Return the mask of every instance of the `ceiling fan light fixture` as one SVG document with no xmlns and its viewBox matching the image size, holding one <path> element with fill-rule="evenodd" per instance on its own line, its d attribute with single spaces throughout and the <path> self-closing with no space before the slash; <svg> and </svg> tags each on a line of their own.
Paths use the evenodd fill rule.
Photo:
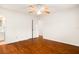
<svg viewBox="0 0 79 59">
<path fill-rule="evenodd" d="M 29 8 L 29 13 L 40 15 L 44 14 L 45 15 L 50 14 L 49 7 L 46 5 L 42 5 L 38 4 L 40 5 L 30 5 Z"/>
</svg>

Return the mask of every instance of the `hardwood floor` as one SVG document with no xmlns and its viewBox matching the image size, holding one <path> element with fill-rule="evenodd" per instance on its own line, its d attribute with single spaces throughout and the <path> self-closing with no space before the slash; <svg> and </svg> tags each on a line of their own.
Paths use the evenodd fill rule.
<svg viewBox="0 0 79 59">
<path fill-rule="evenodd" d="M 37 38 L 33 40 L 31 39 L 22 41 L 9 44 L 5 45 L 0 45 L 0 54 L 79 54 L 79 47 L 70 45 L 69 44 L 59 43 L 61 42 L 52 41 L 44 39 L 42 40 L 41 38 Z"/>
</svg>

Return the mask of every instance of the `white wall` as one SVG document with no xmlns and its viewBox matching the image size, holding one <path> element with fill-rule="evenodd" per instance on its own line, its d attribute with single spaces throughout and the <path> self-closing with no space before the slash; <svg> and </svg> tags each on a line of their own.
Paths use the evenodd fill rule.
<svg viewBox="0 0 79 59">
<path fill-rule="evenodd" d="M 6 34 L 5 38 L 5 42 L 8 43 L 14 42 L 26 39 L 31 38 L 31 18 L 26 14 L 14 11 L 11 11 L 7 9 L 4 9 L 0 8 L 0 16 L 4 16 L 6 18 L 5 25 L 6 25 L 5 28 L 5 34 Z"/>
<path fill-rule="evenodd" d="M 57 9 L 55 13 L 56 14 L 53 14 L 47 17 L 43 18 L 43 27 L 44 25 L 43 30 L 44 34 L 43 32 L 44 38 L 46 38 L 52 40 L 53 40 L 66 43 L 79 46 L 79 11 L 78 7 L 76 8 L 75 6 L 75 8 L 63 10 L 58 11 Z"/>
</svg>

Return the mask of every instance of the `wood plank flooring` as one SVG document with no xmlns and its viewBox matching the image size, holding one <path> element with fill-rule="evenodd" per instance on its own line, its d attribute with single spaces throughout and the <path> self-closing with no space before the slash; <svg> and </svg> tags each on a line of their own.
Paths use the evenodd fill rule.
<svg viewBox="0 0 79 59">
<path fill-rule="evenodd" d="M 0 45 L 0 54 L 79 54 L 79 47 L 71 45 L 58 42 L 44 39 L 43 40 L 39 38 L 40 39 L 35 38 L 34 40 L 31 39 L 22 41 L 9 44 L 5 45 Z"/>
</svg>

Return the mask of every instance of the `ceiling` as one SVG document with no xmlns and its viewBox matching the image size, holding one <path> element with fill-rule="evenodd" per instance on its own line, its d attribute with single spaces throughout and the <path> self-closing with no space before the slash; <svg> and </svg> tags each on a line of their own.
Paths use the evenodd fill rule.
<svg viewBox="0 0 79 59">
<path fill-rule="evenodd" d="M 25 12 L 23 13 L 27 12 L 27 9 L 29 5 L 27 4 L 0 4 L 0 8 L 2 8 L 10 10 L 16 11 Z M 72 8 L 78 8 L 79 6 L 79 5 L 75 4 L 50 4 L 48 5 L 52 11 L 52 9 L 59 10 L 60 10 Z"/>
</svg>

